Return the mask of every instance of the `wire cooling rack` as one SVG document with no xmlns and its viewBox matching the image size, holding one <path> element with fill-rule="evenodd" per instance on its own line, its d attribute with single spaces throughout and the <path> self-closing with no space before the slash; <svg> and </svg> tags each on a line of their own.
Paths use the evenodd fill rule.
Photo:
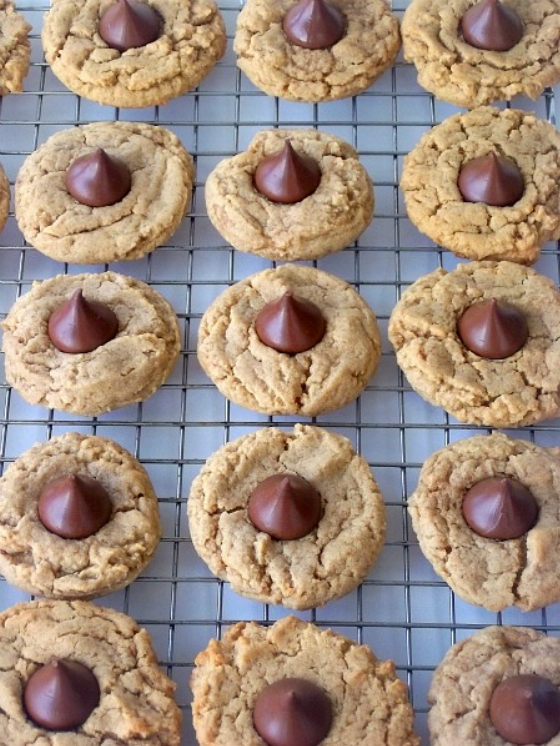
<svg viewBox="0 0 560 746">
<path fill-rule="evenodd" d="M 314 264 L 354 284 L 377 314 L 383 337 L 383 354 L 377 374 L 357 402 L 313 421 L 348 437 L 369 462 L 387 500 L 388 538 L 377 565 L 358 590 L 320 609 L 299 615 L 370 645 L 379 657 L 395 659 L 399 676 L 409 685 L 418 730 L 427 744 L 426 695 L 433 670 L 452 643 L 491 623 L 527 624 L 560 636 L 560 604 L 532 614 L 509 610 L 496 615 L 463 603 L 438 579 L 421 555 L 406 514 L 406 498 L 414 489 L 422 462 L 435 450 L 476 430 L 460 425 L 413 393 L 398 369 L 386 337 L 387 318 L 405 286 L 441 265 L 451 270 L 457 261 L 421 236 L 407 219 L 398 185 L 403 158 L 428 128 L 456 111 L 454 107 L 439 102 L 418 87 L 414 68 L 399 62 L 361 96 L 328 104 L 291 104 L 262 94 L 236 69 L 232 41 L 239 4 L 234 0 L 220 2 L 228 31 L 228 53 L 197 90 L 164 106 L 138 110 L 120 110 L 83 101 L 61 85 L 44 62 L 39 35 L 46 4 L 31 3 L 19 7 L 32 25 L 32 65 L 22 94 L 0 98 L 0 157 L 12 184 L 25 157 L 56 131 L 89 121 L 123 119 L 155 122 L 173 130 L 196 159 L 197 174 L 191 211 L 169 243 L 142 260 L 111 264 L 111 269 L 145 280 L 169 299 L 178 315 L 182 331 L 182 355 L 167 383 L 148 401 L 96 418 L 81 418 L 27 404 L 4 383 L 3 358 L 0 354 L 0 467 L 4 468 L 31 445 L 70 430 L 109 436 L 130 450 L 146 466 L 159 496 L 164 533 L 157 555 L 144 574 L 129 588 L 98 601 L 134 616 L 151 633 L 162 667 L 178 683 L 177 698 L 184 711 L 184 746 L 195 746 L 187 684 L 196 654 L 228 625 L 241 619 L 271 622 L 287 614 L 285 610 L 244 600 L 212 576 L 191 547 L 186 516 L 186 502 L 191 482 L 207 457 L 225 442 L 267 425 L 292 426 L 295 418 L 259 416 L 226 401 L 202 372 L 196 357 L 197 327 L 206 307 L 228 285 L 270 265 L 268 261 L 232 250 L 207 221 L 203 188 L 208 173 L 222 159 L 243 150 L 256 132 L 273 127 L 314 127 L 344 138 L 355 146 L 375 183 L 376 218 L 354 246 Z M 29 290 L 31 283 L 62 272 L 103 271 L 108 265 L 81 268 L 52 261 L 25 244 L 12 213 L 0 238 L 0 317 L 4 317 L 17 297 Z M 546 446 L 560 443 L 560 421 L 550 421 L 540 426 L 511 433 Z M 548 90 L 537 103 L 518 99 L 514 103 L 554 123 L 554 93 Z M 559 282 L 560 258 L 557 246 L 546 246 L 536 268 Z M 30 598 L 0 580 L 0 609 Z M 398 0 L 393 8 L 401 16 L 407 0 Z"/>
</svg>

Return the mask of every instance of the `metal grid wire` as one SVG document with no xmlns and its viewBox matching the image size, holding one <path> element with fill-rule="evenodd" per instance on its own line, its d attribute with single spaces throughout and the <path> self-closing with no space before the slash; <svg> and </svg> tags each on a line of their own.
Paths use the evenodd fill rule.
<svg viewBox="0 0 560 746">
<path fill-rule="evenodd" d="M 22 94 L 5 97 L 0 104 L 0 157 L 12 184 L 25 157 L 56 131 L 89 121 L 122 119 L 153 122 L 173 129 L 196 159 L 197 173 L 191 211 L 169 243 L 142 260 L 111 264 L 111 269 L 145 280 L 169 299 L 178 315 L 182 331 L 182 355 L 169 381 L 148 401 L 96 418 L 81 418 L 27 404 L 6 385 L 0 354 L 0 468 L 4 467 L 34 443 L 71 430 L 111 437 L 130 450 L 147 468 L 160 499 L 164 536 L 154 561 L 132 586 L 99 602 L 133 615 L 152 635 L 162 667 L 178 684 L 177 698 L 184 711 L 184 745 L 196 745 L 190 714 L 190 695 L 187 683 L 196 653 L 228 625 L 241 619 L 271 622 L 287 614 L 282 608 L 266 606 L 240 598 L 213 576 L 195 554 L 189 538 L 185 507 L 190 484 L 206 458 L 225 442 L 266 425 L 292 426 L 295 418 L 259 416 L 226 401 L 203 374 L 196 359 L 196 335 L 200 317 L 211 301 L 228 285 L 272 264 L 268 261 L 232 250 L 209 224 L 205 209 L 203 187 L 207 175 L 219 161 L 242 150 L 258 130 L 275 127 L 316 127 L 344 138 L 356 147 L 376 186 L 376 218 L 355 246 L 313 264 L 352 283 L 377 313 L 384 341 L 382 359 L 376 376 L 356 403 L 312 421 L 349 437 L 369 462 L 386 498 L 389 536 L 378 563 L 360 589 L 325 607 L 299 615 L 370 645 L 379 657 L 395 659 L 399 675 L 408 683 L 417 718 L 417 727 L 426 744 L 426 694 L 434 668 L 450 645 L 483 626 L 498 622 L 530 625 L 560 635 L 560 604 L 532 614 L 509 610 L 496 615 L 462 602 L 439 580 L 421 554 L 407 518 L 406 499 L 415 486 L 421 463 L 435 450 L 476 430 L 460 425 L 413 393 L 397 367 L 386 336 L 387 319 L 404 286 L 440 265 L 452 269 L 457 261 L 422 237 L 408 221 L 398 189 L 402 159 L 425 130 L 457 110 L 439 102 L 418 87 L 414 68 L 400 62 L 361 96 L 328 104 L 291 104 L 267 96 L 254 88 L 236 68 L 232 42 L 239 5 L 237 0 L 220 2 L 228 31 L 227 55 L 197 90 L 163 106 L 140 110 L 120 110 L 79 99 L 58 82 L 43 59 L 39 35 L 45 4 L 28 4 L 19 8 L 32 24 L 33 63 Z M 108 265 L 83 268 L 54 262 L 25 244 L 12 213 L 0 238 L 0 319 L 19 296 L 29 290 L 31 283 L 62 272 L 103 271 Z M 546 446 L 559 444 L 559 421 L 512 433 Z M 557 247 L 547 245 L 536 268 L 559 282 L 560 256 Z M 554 123 L 554 93 L 549 90 L 538 102 L 516 101 L 514 105 L 532 110 Z M 30 598 L 0 580 L 0 609 Z M 394 9 L 401 16 L 407 0 L 399 0 Z"/>
</svg>

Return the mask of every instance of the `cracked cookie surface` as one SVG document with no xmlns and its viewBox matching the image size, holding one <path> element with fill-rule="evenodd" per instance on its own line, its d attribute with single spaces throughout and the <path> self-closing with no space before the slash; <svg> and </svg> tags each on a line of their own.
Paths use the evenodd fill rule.
<svg viewBox="0 0 560 746">
<path fill-rule="evenodd" d="M 18 299 L 2 323 L 6 378 L 27 402 L 78 414 L 94 416 L 148 398 L 160 387 L 170 374 L 180 351 L 180 336 L 177 318 L 168 300 L 141 281 L 112 272 L 98 274 L 62 275 L 34 284 L 31 291 Z M 86 299 L 104 303 L 116 314 L 119 326 L 115 338 L 88 353 L 63 353 L 55 347 L 48 336 L 47 326 L 51 313 L 81 287 Z"/>
<path fill-rule="evenodd" d="M 435 672 L 428 696 L 428 701 L 432 706 L 428 716 L 432 746 L 444 746 L 469 743 L 475 746 L 509 746 L 510 742 L 499 736 L 492 724 L 489 715 L 490 699 L 495 689 L 504 679 L 523 674 L 535 674 L 548 678 L 556 687 L 560 686 L 560 640 L 527 627 L 491 626 L 476 633 L 450 648 Z M 546 742 L 551 746 L 558 746 L 560 739 L 558 735 Z"/>
<path fill-rule="evenodd" d="M 269 414 L 296 414 L 312 416 L 339 408 L 354 400 L 363 390 L 377 368 L 381 347 L 379 330 L 373 311 L 349 284 L 330 274 L 313 268 L 288 264 L 253 275 L 225 290 L 209 307 L 202 318 L 198 338 L 198 358 L 203 368 L 223 395 L 240 405 L 252 410 Z M 326 331 L 321 341 L 309 350 L 293 355 L 279 352 L 261 342 L 255 330 L 255 320 L 260 310 L 267 304 L 277 300 L 288 290 L 319 307 L 327 322 Z"/>
<path fill-rule="evenodd" d="M 28 36 L 31 26 L 25 19 L 23 15 L 16 11 L 15 5 L 7 0 L 0 0 L 0 97 L 12 92 L 21 92 L 23 87 L 23 81 L 29 70 L 31 50 Z"/>
<path fill-rule="evenodd" d="M 537 422 L 560 415 L 560 293 L 552 281 L 529 268 L 509 262 L 472 262 L 458 266 L 452 273 L 439 269 L 421 278 L 406 290 L 394 309 L 389 322 L 389 338 L 396 351 L 398 364 L 406 375 L 413 389 L 428 401 L 442 407 L 459 421 L 496 427 L 514 427 Z M 488 298 L 509 302 L 526 315 L 529 339 L 516 354 L 501 360 L 485 359 L 468 350 L 462 343 L 456 331 L 457 321 L 466 309 L 474 303 Z"/>
<path fill-rule="evenodd" d="M 514 10 L 521 20 L 524 30 L 521 40 L 510 50 L 503 52 L 482 50 L 470 45 L 464 40 L 460 31 L 460 22 L 466 11 L 478 0 L 412 0 L 405 13 L 402 24 L 403 50 L 405 59 L 417 67 L 419 84 L 444 101 L 469 108 L 499 100 L 509 100 L 520 93 L 535 100 L 546 87 L 560 81 L 560 0 L 547 0 L 537 3 L 527 0 L 507 0 L 505 5 Z"/>
<path fill-rule="evenodd" d="M 304 678 L 323 689 L 331 701 L 333 709 L 333 720 L 329 733 L 321 742 L 321 746 L 339 746 L 343 743 L 354 744 L 375 744 L 381 746 L 417 746 L 420 742 L 413 729 L 413 711 L 408 701 L 407 688 L 396 676 L 393 661 L 379 661 L 370 649 L 328 629 L 321 630 L 310 623 L 288 616 L 267 628 L 254 623 L 238 623 L 226 631 L 221 641 L 211 640 L 207 648 L 197 656 L 190 684 L 194 694 L 193 715 L 196 734 L 201 746 L 229 746 L 234 743 L 242 743 L 246 746 L 261 746 L 264 742 L 254 728 L 252 712 L 257 695 L 268 685 L 285 677 Z"/>
<path fill-rule="evenodd" d="M 313 130 L 273 130 L 259 133 L 249 144 L 247 151 L 221 162 L 209 175 L 205 188 L 206 202 L 209 218 L 220 233 L 237 249 L 253 253 L 275 260 L 312 260 L 347 247 L 365 229 L 372 219 L 374 203 L 372 183 L 366 171 L 359 161 L 357 151 L 340 138 Z M 257 190 L 253 181 L 255 170 L 262 159 L 281 150 L 288 139 L 298 153 L 307 155 L 320 165 L 321 181 L 316 191 L 305 199 L 294 204 L 273 203 Z"/>
<path fill-rule="evenodd" d="M 295 4 L 295 0 L 248 0 L 239 14 L 234 44 L 238 66 L 258 88 L 270 95 L 294 101 L 314 102 L 334 100 L 354 95 L 364 90 L 392 65 L 400 48 L 399 23 L 384 0 L 331 0 L 331 4 L 342 12 L 346 19 L 346 33 L 339 42 L 326 49 L 312 50 L 292 44 L 283 32 L 282 21 L 285 14 Z"/>
<path fill-rule="evenodd" d="M 558 570 L 560 541 L 560 449 L 547 449 L 500 434 L 492 434 L 458 441 L 435 453 L 424 463 L 416 490 L 409 500 L 408 509 L 423 552 L 436 571 L 458 595 L 469 602 L 499 612 L 512 604 L 527 611 L 560 601 L 560 578 Z M 503 541 L 489 539 L 479 535 L 470 528 L 463 517 L 462 505 L 465 494 L 475 483 L 490 477 L 508 477 L 521 483 L 532 493 L 538 505 L 539 515 L 536 524 L 521 538 Z"/>
<path fill-rule="evenodd" d="M 42 600 L 18 604 L 0 614 L 0 726 L 4 742 L 17 746 L 61 746 L 66 743 L 75 746 L 114 746 L 125 743 L 131 746 L 180 746 L 181 713 L 174 700 L 175 684 L 159 668 L 149 634 L 132 619 L 124 614 L 83 601 Z M 91 669 L 98 681 L 101 693 L 99 704 L 82 726 L 75 730 L 63 733 L 43 729 L 30 721 L 23 706 L 22 696 L 25 683 L 38 667 L 49 663 L 53 657 L 74 660 Z"/>
<path fill-rule="evenodd" d="M 161 127 L 141 123 L 119 122 L 99 122 L 56 133 L 26 159 L 17 176 L 15 192 L 15 210 L 18 224 L 27 241 L 47 256 L 60 261 L 82 264 L 95 264 L 140 258 L 167 240 L 176 230 L 190 205 L 194 168 L 192 159 L 175 134 Z M 67 170 L 75 159 L 91 154 L 99 147 L 128 166 L 132 182 L 130 191 L 117 204 L 101 207 L 90 207 L 77 201 L 67 189 L 65 179 Z"/>
<path fill-rule="evenodd" d="M 67 433 L 46 443 L 35 445 L 9 466 L 0 480 L 0 570 L 9 582 L 27 592 L 51 598 L 91 598 L 115 591 L 131 583 L 149 562 L 157 547 L 161 532 L 157 499 L 147 473 L 135 458 L 115 442 L 103 437 Z M 108 491 L 112 505 L 112 513 L 108 522 L 92 536 L 78 540 L 62 538 L 48 530 L 38 518 L 38 500 L 42 491 L 52 480 L 68 474 L 86 475 L 96 480 Z"/>
<path fill-rule="evenodd" d="M 115 0 L 56 0 L 45 17 L 42 33 L 42 41 L 46 59 L 56 76 L 72 91 L 86 98 L 105 105 L 125 107 L 144 107 L 162 104 L 197 86 L 224 54 L 226 47 L 225 25 L 214 0 L 145 0 L 163 19 L 162 33 L 158 39 L 144 46 L 130 49 L 123 53 L 109 47 L 99 34 L 98 27 L 100 18 Z"/>
<path fill-rule="evenodd" d="M 322 605 L 349 592 L 362 582 L 381 550 L 385 535 L 385 510 L 382 497 L 366 461 L 356 453 L 347 439 L 316 427 L 296 425 L 292 434 L 268 428 L 230 442 L 211 456 L 193 483 L 188 502 L 189 525 L 194 547 L 213 573 L 228 581 L 237 593 L 265 603 L 280 603 L 289 608 L 306 609 Z M 319 523 L 309 534 L 297 540 L 280 541 L 257 529 L 248 517 L 247 506 L 252 490 L 267 477 L 284 473 L 296 474 L 309 482 L 321 494 L 322 514 Z"/>
<path fill-rule="evenodd" d="M 491 107 L 482 107 L 471 112 L 452 116 L 426 133 L 412 151 L 405 157 L 401 183 L 409 218 L 429 238 L 460 256 L 472 259 L 502 259 L 530 265 L 538 259 L 541 244 L 560 237 L 560 135 L 554 126 L 524 111 L 509 109 L 501 111 Z M 525 185 L 523 196 L 513 206 L 499 207 L 464 201 L 457 185 L 460 170 L 467 162 L 493 152 L 515 163 L 522 174 Z"/>
</svg>

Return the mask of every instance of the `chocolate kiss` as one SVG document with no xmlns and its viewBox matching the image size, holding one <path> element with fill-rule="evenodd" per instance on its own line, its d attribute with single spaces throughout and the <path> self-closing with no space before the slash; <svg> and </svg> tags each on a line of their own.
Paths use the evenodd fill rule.
<svg viewBox="0 0 560 746">
<path fill-rule="evenodd" d="M 508 303 L 492 299 L 475 303 L 466 310 L 459 319 L 457 326 L 458 335 L 467 349 L 482 357 L 490 359 L 504 359 L 514 354 L 523 347 L 528 337 L 528 329 L 525 317 L 518 309 Z"/>
<path fill-rule="evenodd" d="M 560 732 L 560 691 L 551 681 L 544 677 L 534 674 L 523 674 L 504 679 L 495 689 L 492 695 L 489 712 L 492 723 L 499 735 L 507 741 L 517 745 L 546 744 Z"/>
<path fill-rule="evenodd" d="M 255 323 L 256 332 L 262 343 L 278 351 L 290 354 L 295 354 L 311 349 L 322 339 L 326 330 L 326 320 L 318 307 L 309 301 L 296 298 L 291 291 L 287 291 L 280 299 L 264 306 L 257 316 Z"/>
<path fill-rule="evenodd" d="M 74 539 L 83 539 L 94 534 L 109 521 L 112 511 L 112 504 L 108 493 L 98 481 L 88 476 L 82 476 L 73 474 L 60 477 L 48 483 L 41 493 L 38 502 L 38 512 L 40 520 L 49 531 L 63 538 Z"/>
<path fill-rule="evenodd" d="M 91 207 L 99 207 L 108 206 L 120 201 L 131 189 L 131 176 L 130 171 L 126 164 L 119 160 L 110 156 L 100 147 L 90 153 L 74 160 L 67 170 L 65 180 L 66 186 L 71 195 L 79 202 Z"/>
<path fill-rule="evenodd" d="M 504 207 L 513 205 L 522 197 L 525 189 L 524 180 L 520 170 L 515 163 L 491 152 L 489 154 L 469 161 L 462 168 L 459 175 L 457 184 L 463 198 L 466 202 L 480 202 L 492 206 Z"/>
<path fill-rule="evenodd" d="M 268 746 L 317 746 L 328 734 L 332 721 L 332 703 L 323 690 L 311 682 L 300 678 L 284 678 L 266 687 L 257 697 L 253 711 L 253 721 L 255 729 Z"/>
<path fill-rule="evenodd" d="M 31 720 L 38 725 L 49 730 L 64 731 L 75 729 L 84 723 L 99 703 L 100 690 L 96 677 L 90 669 L 78 662 L 69 660 L 53 660 L 52 662 L 39 668 L 31 675 L 24 688 L 23 697 L 25 708 Z"/>
<path fill-rule="evenodd" d="M 256 169 L 254 177 L 255 187 L 270 200 L 277 203 L 291 204 L 301 201 L 316 190 L 321 180 L 321 171 L 316 161 L 309 157 L 296 152 L 288 140 L 282 150 L 261 160 Z"/>
<path fill-rule="evenodd" d="M 511 8 L 505 6 L 498 0 L 483 0 L 470 8 L 464 15 L 461 21 L 461 31 L 466 42 L 474 47 L 488 51 L 506 51 L 512 48 L 519 42 L 523 35 L 523 25 L 517 13 Z"/>
<path fill-rule="evenodd" d="M 301 0 L 285 14 L 282 25 L 284 33 L 293 44 L 309 49 L 325 49 L 331 47 L 343 37 L 346 29 L 346 20 L 344 16 L 339 10 L 323 0 Z"/>
<path fill-rule="evenodd" d="M 159 13 L 145 3 L 134 0 L 118 0 L 115 4 L 110 6 L 102 15 L 99 22 L 99 33 L 101 37 L 110 47 L 122 52 L 135 48 L 144 46 L 158 39 L 161 34 L 162 24 L 162 19 Z"/>
<path fill-rule="evenodd" d="M 316 489 L 306 480 L 294 474 L 288 473 L 270 476 L 258 484 L 251 494 L 248 505 L 249 518 L 258 530 L 268 533 L 272 538 L 280 540 L 292 540 L 301 538 L 311 532 L 318 525 L 321 515 L 321 498 Z"/>
<path fill-rule="evenodd" d="M 471 487 L 467 492 L 463 500 L 462 507 L 463 515 L 467 523 L 474 532 L 484 537 L 503 541 L 518 538 L 526 533 L 535 525 L 538 515 L 538 505 L 532 493 L 520 482 L 507 478 L 499 478 L 493 477 L 482 480 Z"/>
<path fill-rule="evenodd" d="M 49 319 L 48 326 L 48 334 L 54 346 L 62 352 L 77 353 L 90 352 L 114 338 L 118 330 L 118 321 L 116 316 L 110 308 L 104 304 L 96 301 L 89 301 L 84 298 L 81 289 L 77 289 L 70 298 L 53 311 Z"/>
</svg>

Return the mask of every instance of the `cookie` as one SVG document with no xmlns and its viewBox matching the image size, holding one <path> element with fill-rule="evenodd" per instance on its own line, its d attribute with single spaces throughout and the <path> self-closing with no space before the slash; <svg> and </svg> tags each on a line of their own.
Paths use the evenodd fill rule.
<svg viewBox="0 0 560 746">
<path fill-rule="evenodd" d="M 190 0 L 186 3 L 178 0 L 151 0 L 147 3 L 161 18 L 160 35 L 151 42 L 124 51 L 111 47 L 100 35 L 99 26 L 102 16 L 115 3 L 110 0 L 57 0 L 45 16 L 42 34 L 42 41 L 45 57 L 54 74 L 74 93 L 99 103 L 112 106 L 136 108 L 163 104 L 196 87 L 222 57 L 226 48 L 225 26 L 221 14 L 213 0 Z"/>
<path fill-rule="evenodd" d="M 338 746 L 342 743 L 355 744 L 377 744 L 385 746 L 417 746 L 419 740 L 413 730 L 413 712 L 409 703 L 405 684 L 396 677 L 393 661 L 379 661 L 370 649 L 330 630 L 321 630 L 314 625 L 288 616 L 267 628 L 254 623 L 239 623 L 228 629 L 221 640 L 211 640 L 207 648 L 197 656 L 190 684 L 194 694 L 193 717 L 197 737 L 201 746 L 224 746 L 240 742 L 247 746 L 262 746 L 263 742 L 253 723 L 253 708 L 258 697 L 267 686 L 287 677 L 302 678 L 320 688 L 330 701 L 332 712 L 332 724 L 324 740 L 320 741 L 322 746 Z"/>
<path fill-rule="evenodd" d="M 560 575 L 557 562 L 560 539 L 559 503 L 560 483 L 560 449 L 547 449 L 499 433 L 458 441 L 433 454 L 423 465 L 416 490 L 409 500 L 408 508 L 422 551 L 437 572 L 462 599 L 493 611 L 500 611 L 512 605 L 527 611 L 560 601 Z M 499 496 L 497 480 L 506 479 L 513 486 L 520 484 L 532 494 L 536 515 L 517 493 Z M 486 490 L 478 500 L 472 489 L 475 485 Z M 502 505 L 494 511 L 483 506 Z"/>
<path fill-rule="evenodd" d="M 9 214 L 10 196 L 10 182 L 3 168 L 0 163 L 0 231 L 2 231 L 6 223 Z"/>
<path fill-rule="evenodd" d="M 556 690 L 560 685 L 560 640 L 526 627 L 492 626 L 477 632 L 453 646 L 447 653 L 434 674 L 428 697 L 431 708 L 428 717 L 432 746 L 469 743 L 475 746 L 508 746 L 513 742 L 498 733 L 489 713 L 494 692 L 505 681 L 513 682 L 514 677 L 530 675 L 545 678 Z M 510 693 L 509 702 L 505 702 L 504 714 L 509 716 L 509 723 L 529 724 L 529 734 L 533 729 L 527 721 L 529 696 L 522 694 L 517 703 Z M 518 740 L 513 743 L 546 743 L 556 746 L 560 741 L 558 734 L 549 740 Z M 557 704 L 548 712 L 557 718 L 560 711 Z M 546 721 L 546 716 L 535 720 Z"/>
<path fill-rule="evenodd" d="M 425 134 L 415 148 L 405 157 L 401 183 L 408 215 L 411 221 L 432 240 L 460 256 L 472 259 L 502 259 L 529 265 L 538 259 L 541 244 L 560 237 L 560 135 L 554 126 L 520 110 L 483 107 L 468 113 L 454 115 Z M 464 199 L 458 185 L 458 180 L 464 166 L 491 153 L 503 158 L 519 170 L 524 185 L 519 200 L 506 206 L 490 205 L 481 201 L 469 202 Z M 505 178 L 502 185 L 505 189 L 512 178 Z"/>
<path fill-rule="evenodd" d="M 166 129 L 148 124 L 118 121 L 95 123 L 57 132 L 25 160 L 18 174 L 15 191 L 15 213 L 19 226 L 27 241 L 49 257 L 61 261 L 80 264 L 95 264 L 140 258 L 167 240 L 176 230 L 190 205 L 194 171 L 193 161 L 176 135 Z M 94 207 L 81 201 L 69 191 L 67 182 L 78 159 L 92 159 L 99 155 L 99 150 L 123 166 L 130 185 L 122 197 L 113 202 L 112 187 L 117 179 L 111 171 L 113 161 L 97 163 L 90 160 L 90 167 L 99 174 L 105 165 L 104 178 L 95 183 L 95 189 L 88 183 L 88 194 L 79 198 L 112 203 Z M 75 177 L 70 185 L 84 192 L 83 184 Z"/>
<path fill-rule="evenodd" d="M 198 358 L 203 368 L 224 396 L 249 409 L 270 414 L 296 414 L 312 416 L 345 406 L 359 395 L 375 372 L 379 360 L 381 347 L 379 331 L 374 313 L 350 285 L 328 273 L 305 266 L 284 265 L 253 275 L 225 290 L 211 305 L 202 317 L 198 339 Z M 318 310 L 326 325 L 322 339 L 298 353 L 282 352 L 263 342 L 256 331 L 257 318 L 265 308 L 282 302 L 290 293 L 303 304 L 311 303 Z"/>
<path fill-rule="evenodd" d="M 71 743 L 76 746 L 120 743 L 156 746 L 180 746 L 181 713 L 174 700 L 175 684 L 159 668 L 149 634 L 132 619 L 124 614 L 83 601 L 42 600 L 18 604 L 0 614 L 0 728 L 6 741 L 15 746 L 27 746 L 40 743 L 48 744 Z M 26 710 L 31 709 L 34 715 L 41 703 L 38 697 L 27 699 L 30 678 L 39 670 L 50 672 L 51 682 L 58 680 L 49 665 L 54 659 L 63 663 L 80 664 L 92 673 L 99 686 L 98 704 L 82 724 L 64 733 L 36 724 Z M 71 697 L 66 689 L 67 701 L 61 706 L 62 714 L 69 714 Z M 53 685 L 51 695 L 56 700 L 59 689 Z"/>
<path fill-rule="evenodd" d="M 382 548 L 385 535 L 385 511 L 382 497 L 366 461 L 355 452 L 347 439 L 319 428 L 298 424 L 290 434 L 270 427 L 229 442 L 209 458 L 198 477 L 194 480 L 188 502 L 189 527 L 194 547 L 213 573 L 230 583 L 237 593 L 262 602 L 280 604 L 292 609 L 305 609 L 320 606 L 351 591 L 363 581 Z M 297 475 L 319 493 L 319 510 L 311 527 L 302 537 L 290 540 L 275 539 L 265 528 L 259 529 L 252 520 L 250 507 L 253 491 L 267 479 Z M 284 520 L 277 512 L 278 524 L 273 527 L 282 537 L 298 523 L 294 515 Z M 279 497 L 275 491 L 267 495 L 269 504 Z"/>
<path fill-rule="evenodd" d="M 397 19 L 383 0 L 329 0 L 329 4 L 341 12 L 345 29 L 342 38 L 326 48 L 305 48 L 290 41 L 283 29 L 283 20 L 287 12 L 297 4 L 294 0 L 248 0 L 239 13 L 234 43 L 238 66 L 256 86 L 268 94 L 293 101 L 316 102 L 334 100 L 354 95 L 366 89 L 387 69 L 392 65 L 400 48 L 400 33 Z"/>
<path fill-rule="evenodd" d="M 358 159 L 357 151 L 341 139 L 315 130 L 271 130 L 257 134 L 245 152 L 223 161 L 210 173 L 205 186 L 206 204 L 210 220 L 225 239 L 237 249 L 257 254 L 273 260 L 312 260 L 343 249 L 355 240 L 372 221 L 374 203 L 373 190 L 370 178 Z M 282 203 L 271 200 L 257 188 L 254 181 L 256 169 L 264 159 L 281 151 L 287 140 L 297 152 L 311 158 L 320 168 L 320 181 L 318 187 L 307 197 L 294 203 Z"/>
<path fill-rule="evenodd" d="M 514 427 L 531 424 L 560 415 L 560 296 L 554 282 L 531 269 L 509 262 L 473 262 L 461 265 L 451 272 L 439 269 L 419 279 L 407 289 L 393 311 L 389 323 L 389 338 L 396 351 L 398 364 L 406 375 L 413 389 L 428 401 L 442 407 L 459 421 L 495 427 Z M 502 359 L 492 359 L 480 355 L 467 348 L 458 334 L 457 325 L 466 310 L 478 302 L 492 299 L 516 308 L 525 319 L 528 338 L 519 351 Z"/>
<path fill-rule="evenodd" d="M 161 532 L 157 499 L 147 473 L 136 459 L 122 447 L 107 438 L 83 435 L 71 432 L 32 447 L 8 467 L 0 481 L 0 571 L 10 583 L 30 593 L 52 598 L 87 599 L 115 591 L 131 583 L 148 564 L 157 547 Z M 73 476 L 89 478 L 102 487 L 109 500 L 109 511 L 101 516 L 98 493 L 91 492 L 91 502 L 87 503 L 96 523 L 107 521 L 91 534 L 82 538 L 68 538 L 91 531 L 96 526 L 87 524 L 88 515 L 72 514 L 72 506 L 81 507 L 80 494 L 74 494 L 74 502 L 69 501 L 68 494 L 72 495 L 72 481 Z M 51 527 L 53 515 L 57 523 L 51 531 L 42 521 L 41 515 Z M 66 506 L 65 512 L 59 509 L 61 503 Z"/>
<path fill-rule="evenodd" d="M 417 67 L 419 84 L 440 99 L 463 107 L 470 108 L 498 100 L 509 100 L 520 93 L 536 100 L 546 86 L 552 85 L 560 80 L 560 3 L 556 0 L 544 3 L 534 3 L 529 0 L 507 0 L 505 6 L 515 12 L 521 21 L 522 38 L 507 51 L 488 50 L 476 47 L 466 41 L 461 31 L 461 21 L 466 12 L 475 5 L 476 0 L 412 0 L 405 13 L 402 24 L 403 51 L 405 59 Z"/>
<path fill-rule="evenodd" d="M 31 49 L 28 37 L 31 26 L 25 19 L 23 15 L 16 11 L 15 5 L 7 0 L 0 0 L 0 97 L 13 92 L 21 92 L 23 88 L 23 81 L 29 71 Z"/>
<path fill-rule="evenodd" d="M 34 284 L 31 291 L 18 299 L 3 322 L 3 347 L 5 354 L 6 379 L 28 402 L 78 414 L 94 416 L 148 398 L 162 385 L 171 372 L 180 351 L 180 337 L 177 317 L 166 299 L 141 281 L 111 272 L 98 274 L 62 275 Z M 80 289 L 88 302 L 103 304 L 117 317 L 116 336 L 89 352 L 69 353 L 56 348 L 49 335 L 48 326 L 53 312 L 69 303 Z"/>
</svg>

